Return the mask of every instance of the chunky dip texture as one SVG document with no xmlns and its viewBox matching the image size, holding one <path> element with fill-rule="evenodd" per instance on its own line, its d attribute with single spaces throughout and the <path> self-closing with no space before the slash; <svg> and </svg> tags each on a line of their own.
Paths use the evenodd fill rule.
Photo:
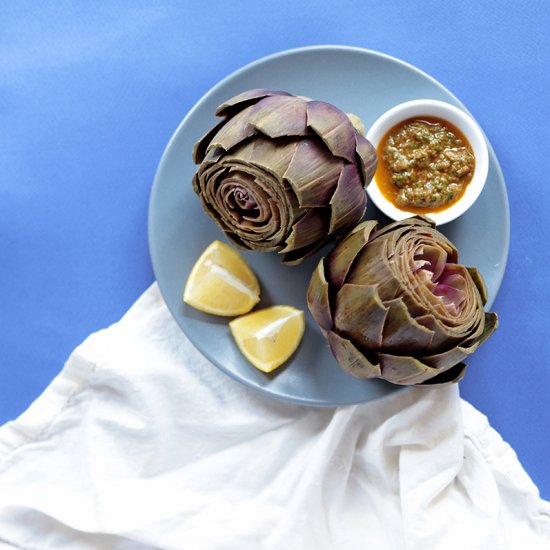
<svg viewBox="0 0 550 550">
<path fill-rule="evenodd" d="M 455 127 L 445 120 L 432 117 L 423 117 L 415 119 L 406 119 L 389 130 L 380 143 L 377 153 L 381 159 L 376 177 L 377 182 L 383 194 L 399 208 L 417 213 L 425 213 L 443 210 L 457 201 L 463 194 L 474 173 L 475 159 L 470 145 L 462 133 Z"/>
</svg>

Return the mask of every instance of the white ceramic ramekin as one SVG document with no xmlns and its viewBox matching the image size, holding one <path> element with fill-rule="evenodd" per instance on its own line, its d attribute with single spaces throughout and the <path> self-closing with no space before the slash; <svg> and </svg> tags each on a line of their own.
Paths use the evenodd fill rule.
<svg viewBox="0 0 550 550">
<path fill-rule="evenodd" d="M 475 158 L 475 167 L 474 174 L 463 195 L 457 202 L 446 209 L 439 212 L 425 214 L 438 225 L 452 221 L 465 212 L 471 207 L 479 196 L 484 186 L 487 177 L 489 161 L 487 143 L 481 130 L 475 121 L 470 116 L 460 109 L 448 103 L 442 101 L 429 99 L 417 99 L 400 104 L 387 111 L 377 119 L 367 133 L 367 138 L 377 149 L 380 141 L 391 128 L 403 120 L 424 116 L 429 117 L 436 117 L 448 121 L 462 132 L 471 145 Z M 385 215 L 394 220 L 401 220 L 416 214 L 399 209 L 383 196 L 377 184 L 375 176 L 367 188 L 368 195 L 373 202 Z M 384 162 L 380 157 L 377 162 Z"/>
</svg>

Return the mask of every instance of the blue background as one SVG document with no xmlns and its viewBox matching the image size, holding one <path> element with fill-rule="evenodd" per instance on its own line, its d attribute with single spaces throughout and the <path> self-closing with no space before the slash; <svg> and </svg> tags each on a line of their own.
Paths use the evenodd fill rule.
<svg viewBox="0 0 550 550">
<path fill-rule="evenodd" d="M 514 450 L 546 500 L 550 499 L 549 438 L 550 339 L 549 335 L 550 287 L 548 251 L 550 103 L 547 99 L 550 69 L 550 3 L 540 0 L 527 3 L 507 1 L 341 1 L 332 3 L 283 1 L 269 4 L 251 0 L 238 2 L 65 2 L 1 2 L 0 11 L 0 424 L 19 415 L 38 396 L 62 367 L 70 352 L 90 333 L 114 323 L 154 280 L 147 249 L 147 206 L 154 173 L 166 143 L 184 115 L 212 85 L 242 65 L 279 50 L 315 44 L 342 44 L 374 49 L 402 59 L 429 73 L 454 93 L 476 117 L 494 147 L 506 180 L 511 208 L 511 246 L 507 270 L 494 307 L 501 317 L 500 329 L 475 355 L 461 387 L 462 396 L 483 412 Z"/>
</svg>

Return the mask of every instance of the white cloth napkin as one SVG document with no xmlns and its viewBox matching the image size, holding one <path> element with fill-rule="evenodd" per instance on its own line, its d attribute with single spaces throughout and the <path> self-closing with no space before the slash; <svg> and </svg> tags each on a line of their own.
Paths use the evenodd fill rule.
<svg viewBox="0 0 550 550">
<path fill-rule="evenodd" d="M 89 337 L 71 356 L 60 375 L 20 418 L 0 428 L 0 548 L 51 549 L 143 549 L 228 550 L 483 549 L 550 549 L 550 503 L 543 501 L 513 452 L 476 409 L 459 398 L 457 386 L 438 389 L 411 389 L 386 399 L 362 405 L 324 409 L 294 405 L 264 397 L 223 375 L 194 349 L 170 316 L 154 284 L 118 323 Z"/>
</svg>

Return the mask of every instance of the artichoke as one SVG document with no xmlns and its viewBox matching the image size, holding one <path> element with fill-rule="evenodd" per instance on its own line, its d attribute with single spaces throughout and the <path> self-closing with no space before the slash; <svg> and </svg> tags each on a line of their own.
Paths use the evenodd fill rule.
<svg viewBox="0 0 550 550">
<path fill-rule="evenodd" d="M 331 104 L 292 95 L 286 92 L 263 89 L 254 89 L 238 95 L 219 106 L 215 113 L 224 119 L 196 143 L 193 153 L 194 162 L 199 165 L 192 184 L 206 211 L 237 246 L 250 250 L 279 252 L 284 263 L 296 264 L 338 236 L 348 233 L 363 217 L 367 200 L 364 188 L 372 179 L 377 163 L 376 153 L 370 142 L 358 132 L 346 114 Z"/>
<path fill-rule="evenodd" d="M 463 376 L 466 366 L 463 362 L 493 333 L 498 324 L 497 314 L 483 310 L 487 297 L 483 280 L 477 269 L 458 264 L 458 251 L 448 239 L 435 229 L 435 225 L 427 217 L 417 216 L 376 229 L 376 221 L 366 221 L 360 224 L 335 247 L 328 257 L 321 259 L 311 278 L 307 295 L 308 307 L 327 339 L 332 352 L 341 367 L 353 375 L 363 378 L 382 378 L 395 384 L 408 385 L 440 384 L 459 381 Z"/>
</svg>

